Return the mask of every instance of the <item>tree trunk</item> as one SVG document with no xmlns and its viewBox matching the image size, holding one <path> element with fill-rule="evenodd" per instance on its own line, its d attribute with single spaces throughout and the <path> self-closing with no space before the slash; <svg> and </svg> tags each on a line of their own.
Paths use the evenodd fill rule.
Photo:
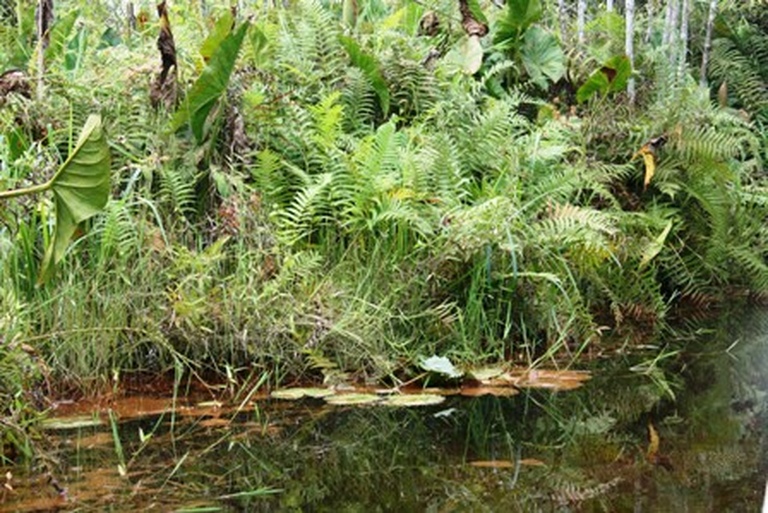
<svg viewBox="0 0 768 513">
<path fill-rule="evenodd" d="M 580 45 L 584 43 L 585 37 L 585 27 L 587 4 L 587 0 L 578 0 L 577 9 L 577 40 Z"/>
<path fill-rule="evenodd" d="M 36 13 L 36 24 L 38 43 L 38 53 L 37 57 L 38 77 L 37 97 L 41 102 L 44 98 L 44 94 L 45 56 L 45 52 L 49 45 L 50 35 L 49 30 L 54 18 L 54 9 L 53 0 L 39 0 Z"/>
<path fill-rule="evenodd" d="M 613 12 L 614 8 L 614 1 L 612 0 L 607 0 L 606 4 L 606 8 L 608 12 Z"/>
<path fill-rule="evenodd" d="M 682 0 L 681 16 L 680 21 L 680 53 L 678 65 L 678 72 L 677 74 L 678 78 L 683 77 L 686 71 L 687 62 L 688 42 L 689 19 L 690 15 L 690 0 Z"/>
<path fill-rule="evenodd" d="M 708 63 L 712 47 L 712 37 L 713 29 L 717 8 L 717 0 L 710 0 L 709 13 L 707 22 L 705 38 L 702 56 L 702 60 L 700 74 L 700 84 L 703 88 L 707 86 L 707 77 Z"/>
<path fill-rule="evenodd" d="M 566 8 L 565 4 L 565 0 L 558 0 L 558 16 L 560 28 L 560 33 L 561 41 L 565 44 L 567 41 L 567 35 L 568 21 Z"/>
<path fill-rule="evenodd" d="M 634 0 L 626 0 L 625 5 L 625 23 L 626 27 L 625 38 L 625 52 L 630 62 L 631 66 L 634 72 L 634 16 L 635 4 Z M 627 86 L 630 104 L 634 104 L 636 94 L 634 77 L 632 76 L 629 80 Z"/>
<path fill-rule="evenodd" d="M 651 0 L 646 4 L 647 16 L 648 21 L 645 36 L 643 41 L 646 46 L 650 43 L 652 35 L 653 24 L 654 10 L 654 4 Z"/>
</svg>

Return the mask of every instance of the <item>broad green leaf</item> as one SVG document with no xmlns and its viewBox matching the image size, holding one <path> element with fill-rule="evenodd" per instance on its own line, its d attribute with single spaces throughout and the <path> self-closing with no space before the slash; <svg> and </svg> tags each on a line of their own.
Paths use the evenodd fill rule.
<svg viewBox="0 0 768 513">
<path fill-rule="evenodd" d="M 361 70 L 371 84 L 378 97 L 381 108 L 385 116 L 388 114 L 390 103 L 390 95 L 388 85 L 384 78 L 379 65 L 376 61 L 374 57 L 364 52 L 359 46 L 355 40 L 347 36 L 339 36 L 340 42 L 347 52 L 353 65 Z"/>
<path fill-rule="evenodd" d="M 494 31 L 494 36 L 493 41 L 495 45 L 501 46 L 507 49 L 517 47 L 525 31 L 535 23 L 540 20 L 543 14 L 543 9 L 540 0 L 507 0 L 506 14 L 498 22 Z"/>
<path fill-rule="evenodd" d="M 481 67 L 483 60 L 483 49 L 478 36 L 472 36 L 464 39 L 461 45 L 460 50 L 462 57 L 462 67 L 465 73 L 469 75 L 474 75 Z"/>
<path fill-rule="evenodd" d="M 224 40 L 232 31 L 234 24 L 234 19 L 230 11 L 226 11 L 215 23 L 211 31 L 202 44 L 200 50 L 200 54 L 207 63 Z"/>
<path fill-rule="evenodd" d="M 523 64 L 532 82 L 542 89 L 547 89 L 549 81 L 556 82 L 565 74 L 565 56 L 556 38 L 541 27 L 535 26 L 526 31 L 521 54 Z"/>
<path fill-rule="evenodd" d="M 202 143 L 205 136 L 205 127 L 208 115 L 220 98 L 226 91 L 233 70 L 244 38 L 249 26 L 246 22 L 226 36 L 211 57 L 209 62 L 195 83 L 174 117 L 172 124 L 174 130 L 189 122 L 193 134 L 198 143 Z"/>
<path fill-rule="evenodd" d="M 54 266 L 61 260 L 78 224 L 101 211 L 107 202 L 110 190 L 110 157 L 109 148 L 102 129 L 101 118 L 97 115 L 91 115 L 86 122 L 75 147 L 67 160 L 59 169 L 49 183 L 53 192 L 56 211 L 56 227 L 42 264 L 39 281 L 45 281 L 51 276 Z"/>
<path fill-rule="evenodd" d="M 581 103 L 585 102 L 595 94 L 606 95 L 611 92 L 616 92 L 624 90 L 632 73 L 632 68 L 629 59 L 624 55 L 617 55 L 608 60 L 600 69 L 596 70 L 584 84 L 577 90 L 577 101 Z"/>
<path fill-rule="evenodd" d="M 421 368 L 428 371 L 442 374 L 450 378 L 456 378 L 460 377 L 464 374 L 455 368 L 451 361 L 448 358 L 435 355 L 423 360 L 420 364 Z"/>
</svg>

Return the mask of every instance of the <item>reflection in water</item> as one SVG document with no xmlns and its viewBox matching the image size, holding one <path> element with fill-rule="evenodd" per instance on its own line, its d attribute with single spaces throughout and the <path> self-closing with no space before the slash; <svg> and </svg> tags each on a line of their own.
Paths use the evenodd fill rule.
<svg viewBox="0 0 768 513">
<path fill-rule="evenodd" d="M 25 476 L 12 469 L 0 511 L 60 509 L 132 511 L 138 509 L 205 511 L 661 511 L 757 511 L 762 500 L 767 459 L 763 437 L 768 386 L 768 316 L 757 310 L 743 316 L 723 316 L 719 325 L 684 344 L 677 356 L 659 359 L 641 355 L 595 363 L 594 378 L 579 390 L 557 393 L 541 390 L 524 390 L 515 397 L 452 397 L 440 405 L 415 408 L 329 406 L 314 398 L 300 403 L 261 400 L 255 408 L 237 413 L 215 405 L 189 416 L 171 412 L 162 403 L 141 418 L 119 422 L 113 435 L 107 415 L 102 425 L 56 431 L 54 459 Z M 41 469 L 45 466 L 67 492 L 60 498 Z"/>
</svg>

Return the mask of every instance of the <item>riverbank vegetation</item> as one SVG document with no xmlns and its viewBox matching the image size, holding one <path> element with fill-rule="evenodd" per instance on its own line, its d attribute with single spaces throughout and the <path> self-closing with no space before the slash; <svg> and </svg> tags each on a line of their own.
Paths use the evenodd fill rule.
<svg viewBox="0 0 768 513">
<path fill-rule="evenodd" d="M 154 6 L 128 2 L 133 9 L 75 1 L 57 1 L 44 47 L 36 36 L 33 2 L 22 0 L 2 12 L 0 140 L 0 191 L 43 183 L 67 160 L 88 117 L 99 114 L 111 155 L 109 199 L 98 214 L 81 223 L 51 277 L 40 272 L 62 208 L 50 193 L 16 198 L 0 203 L 0 388 L 5 442 L 22 449 L 24 426 L 52 394 L 110 389 L 136 373 L 194 376 L 234 388 L 297 381 L 398 383 L 414 378 L 424 357 L 442 355 L 459 365 L 501 362 L 528 365 L 599 351 L 606 338 L 664 333 L 672 309 L 683 303 L 701 309 L 744 293 L 759 298 L 768 290 L 765 177 L 768 59 L 765 9 L 756 2 L 666 3 L 665 11 L 639 2 L 636 9 L 608 11 L 604 2 L 588 2 L 582 18 L 564 2 L 509 0 L 504 6 L 480 2 L 294 2 L 276 7 L 172 2 L 159 20 Z"/>
</svg>

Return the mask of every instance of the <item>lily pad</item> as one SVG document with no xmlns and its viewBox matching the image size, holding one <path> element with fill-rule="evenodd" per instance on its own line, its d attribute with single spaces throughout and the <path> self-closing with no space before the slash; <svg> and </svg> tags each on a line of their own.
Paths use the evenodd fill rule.
<svg viewBox="0 0 768 513">
<path fill-rule="evenodd" d="M 359 405 L 376 403 L 383 399 L 379 396 L 374 394 L 356 393 L 350 393 L 348 394 L 333 395 L 325 397 L 326 403 L 334 405 Z"/>
<path fill-rule="evenodd" d="M 402 406 L 406 407 L 432 405 L 439 404 L 445 401 L 445 397 L 441 395 L 431 394 L 402 394 L 400 395 L 393 395 L 385 398 L 382 404 L 389 406 Z"/>
<path fill-rule="evenodd" d="M 89 427 L 101 426 L 103 423 L 100 418 L 89 415 L 86 416 L 83 415 L 77 416 L 62 418 L 51 418 L 44 420 L 41 424 L 41 429 L 52 430 L 60 430 L 77 429 Z"/>
<path fill-rule="evenodd" d="M 519 393 L 519 392 L 516 388 L 508 386 L 479 386 L 477 387 L 466 387 L 461 390 L 461 395 L 469 397 L 477 397 L 485 395 L 490 395 L 500 397 L 506 397 L 513 396 Z"/>
<path fill-rule="evenodd" d="M 322 398 L 333 395 L 334 391 L 328 388 L 291 388 L 289 389 L 285 389 L 273 391 L 271 394 L 271 398 L 290 400 L 298 400 L 306 397 L 315 398 Z"/>
<path fill-rule="evenodd" d="M 457 369 L 448 358 L 434 355 L 423 360 L 420 365 L 422 369 L 444 375 L 450 378 L 459 378 L 464 374 Z"/>
<path fill-rule="evenodd" d="M 481 382 L 485 382 L 498 377 L 502 375 L 505 371 L 503 367 L 499 366 L 493 366 L 491 367 L 487 367 L 475 369 L 468 372 L 469 376 L 476 380 Z"/>
<path fill-rule="evenodd" d="M 515 466 L 513 462 L 508 460 L 486 460 L 482 461 L 475 461 L 469 462 L 469 465 L 476 467 L 485 468 L 514 468 Z"/>
</svg>

